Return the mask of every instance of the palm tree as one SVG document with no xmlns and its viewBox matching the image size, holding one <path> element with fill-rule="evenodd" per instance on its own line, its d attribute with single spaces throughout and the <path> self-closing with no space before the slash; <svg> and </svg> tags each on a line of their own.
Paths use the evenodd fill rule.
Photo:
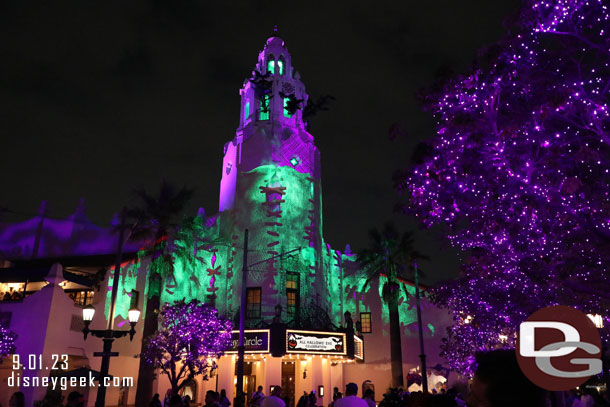
<svg viewBox="0 0 610 407">
<path fill-rule="evenodd" d="M 151 261 L 147 275 L 148 283 L 148 292 L 144 322 L 141 354 L 143 353 L 145 344 L 148 340 L 158 329 L 158 316 L 163 279 L 171 270 L 173 263 L 171 254 L 167 249 L 167 244 L 169 237 L 178 226 L 180 214 L 193 194 L 193 190 L 185 188 L 179 189 L 163 180 L 157 195 L 152 195 L 141 189 L 134 190 L 141 206 L 130 209 L 128 213 L 140 227 L 132 233 L 131 239 L 140 239 L 147 235 L 153 237 L 147 251 L 152 254 Z M 146 363 L 145 359 L 141 357 L 140 361 L 135 406 L 140 407 L 147 407 L 152 397 L 152 387 L 154 376 L 154 369 Z"/>
<path fill-rule="evenodd" d="M 399 387 L 404 385 L 402 366 L 402 354 L 399 309 L 399 300 L 401 288 L 400 280 L 409 279 L 411 275 L 413 260 L 420 259 L 427 259 L 427 257 L 414 249 L 412 233 L 408 231 L 400 234 L 392 223 L 387 222 L 381 232 L 376 229 L 369 231 L 369 247 L 358 251 L 358 260 L 368 276 L 362 289 L 367 288 L 374 279 L 378 279 L 382 274 L 388 278 L 382 290 L 382 300 L 388 305 L 390 333 L 390 348 L 392 379 L 392 387 Z"/>
</svg>

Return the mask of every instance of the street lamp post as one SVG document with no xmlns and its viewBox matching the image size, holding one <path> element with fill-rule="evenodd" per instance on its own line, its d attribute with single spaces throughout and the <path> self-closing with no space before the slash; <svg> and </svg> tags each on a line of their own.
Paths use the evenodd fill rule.
<svg viewBox="0 0 610 407">
<path fill-rule="evenodd" d="M 115 339 L 120 338 L 129 334 L 131 341 L 135 333 L 135 326 L 139 319 L 140 315 L 140 311 L 135 307 L 128 311 L 128 318 L 131 327 L 129 331 L 117 330 L 113 330 L 116 302 L 120 277 L 120 269 L 122 258 L 122 250 L 124 237 L 126 209 L 123 209 L 121 216 L 121 223 L 119 229 L 119 236 L 112 291 L 109 315 L 108 314 L 107 328 L 102 330 L 90 330 L 89 326 L 95 314 L 95 309 L 91 304 L 83 308 L 83 321 L 85 325 L 83 332 L 85 340 L 89 334 L 102 339 L 103 339 L 103 352 L 94 352 L 94 356 L 102 358 L 98 388 L 95 407 L 105 407 L 105 402 L 106 388 L 104 383 L 109 371 L 110 357 L 118 356 L 118 352 L 112 352 L 112 345 Z"/>
<path fill-rule="evenodd" d="M 108 376 L 110 360 L 111 357 L 118 356 L 118 352 L 112 352 L 112 345 L 115 339 L 120 338 L 129 334 L 131 341 L 135 333 L 135 326 L 139 319 L 140 314 L 140 310 L 134 308 L 129 310 L 128 315 L 131 328 L 127 331 L 107 329 L 99 330 L 90 330 L 89 327 L 95 313 L 95 308 L 89 305 L 83 309 L 83 320 L 86 326 L 83 330 L 85 340 L 89 334 L 99 338 L 103 339 L 103 352 L 94 352 L 94 356 L 98 357 L 102 357 L 100 372 L 98 392 L 96 399 L 95 407 L 105 407 L 105 401 L 106 387 L 103 379 Z"/>
<path fill-rule="evenodd" d="M 281 320 L 282 314 L 282 305 L 278 303 L 275 307 L 275 310 L 274 323 L 281 323 L 282 319 Z"/>
<path fill-rule="evenodd" d="M 245 229 L 244 238 L 244 242 L 242 272 L 241 296 L 239 332 L 238 353 L 236 391 L 236 397 L 234 401 L 235 407 L 245 407 L 245 395 L 243 391 L 244 361 L 245 351 L 244 338 L 245 340 L 245 327 L 246 307 L 247 301 L 246 297 L 247 289 L 247 279 L 248 267 L 247 263 L 248 245 L 248 229 Z"/>
<path fill-rule="evenodd" d="M 415 286 L 416 292 L 416 306 L 419 336 L 420 354 L 419 356 L 421 361 L 422 388 L 424 394 L 428 394 L 428 381 L 427 377 L 426 356 L 424 349 L 423 333 L 421 312 L 420 295 L 419 283 L 418 278 L 418 270 L 416 261 L 414 261 Z"/>
<path fill-rule="evenodd" d="M 246 394 L 243 391 L 245 344 L 244 346 L 245 332 L 245 327 L 247 300 L 247 278 L 249 267 L 263 263 L 273 259 L 279 258 L 296 251 L 301 250 L 301 248 L 296 248 L 283 253 L 278 254 L 266 259 L 248 265 L 248 229 L 245 229 L 244 236 L 244 244 L 242 264 L 242 275 L 241 296 L 240 300 L 241 304 L 240 311 L 238 350 L 236 387 L 236 396 L 234 400 L 234 407 L 245 407 Z M 276 315 L 274 320 L 281 319 L 281 304 L 278 309 L 276 305 Z"/>
</svg>

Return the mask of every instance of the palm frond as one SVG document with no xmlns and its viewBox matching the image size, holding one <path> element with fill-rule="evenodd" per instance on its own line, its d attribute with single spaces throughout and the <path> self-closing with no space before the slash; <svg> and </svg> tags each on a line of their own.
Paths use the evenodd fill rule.
<svg viewBox="0 0 610 407">
<path fill-rule="evenodd" d="M 380 232 L 377 228 L 372 229 L 368 232 L 369 238 L 369 246 L 358 251 L 357 254 L 357 260 L 360 264 L 364 273 L 367 277 L 364 288 L 370 285 L 372 280 L 384 274 L 390 279 L 396 279 L 411 280 L 413 277 L 413 260 L 427 260 L 430 258 L 413 247 L 415 243 L 412 232 L 408 231 L 400 233 L 392 222 L 386 222 Z"/>
</svg>

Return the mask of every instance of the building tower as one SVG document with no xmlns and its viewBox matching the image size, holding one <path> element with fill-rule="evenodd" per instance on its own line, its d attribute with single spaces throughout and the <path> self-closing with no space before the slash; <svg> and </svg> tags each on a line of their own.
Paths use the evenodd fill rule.
<svg viewBox="0 0 610 407">
<path fill-rule="evenodd" d="M 324 270 L 321 207 L 321 175 L 320 154 L 314 143 L 314 138 L 307 131 L 302 113 L 308 97 L 299 74 L 293 66 L 291 56 L 281 37 L 271 36 L 260 53 L 251 77 L 245 81 L 240 91 L 241 99 L 239 127 L 233 140 L 225 144 L 220 190 L 219 209 L 222 219 L 221 233 L 232 241 L 235 247 L 241 246 L 244 229 L 249 229 L 252 264 L 271 258 L 253 267 L 249 274 L 249 300 L 263 299 L 260 308 L 251 305 L 248 312 L 252 319 L 274 317 L 278 303 L 283 307 L 285 319 L 298 318 L 300 305 L 312 302 L 327 310 L 327 281 Z M 241 270 L 241 253 L 237 249 L 228 260 L 230 271 Z M 239 296 L 228 294 L 227 302 L 233 310 L 239 306 Z M 237 294 L 237 279 L 233 279 L 236 283 L 228 291 Z"/>
</svg>

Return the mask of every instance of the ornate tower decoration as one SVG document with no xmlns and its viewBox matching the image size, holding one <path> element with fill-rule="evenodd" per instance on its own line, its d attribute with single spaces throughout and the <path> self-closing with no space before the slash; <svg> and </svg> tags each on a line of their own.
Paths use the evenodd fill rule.
<svg viewBox="0 0 610 407">
<path fill-rule="evenodd" d="M 259 296 L 260 309 L 251 309 L 250 326 L 274 319 L 278 303 L 285 311 L 281 318 L 287 323 L 299 324 L 299 309 L 312 308 L 325 311 L 338 326 L 341 322 L 344 294 L 341 289 L 345 256 L 331 249 L 322 236 L 322 212 L 320 155 L 301 115 L 309 97 L 293 65 L 291 56 L 283 40 L 275 35 L 268 39 L 249 78 L 244 81 L 240 93 L 241 98 L 239 122 L 235 137 L 225 144 L 220 184 L 219 215 L 206 219 L 202 241 L 211 242 L 204 250 L 199 250 L 191 263 L 177 258 L 176 284 L 180 292 L 204 301 L 214 299 L 216 307 L 228 315 L 235 315 L 240 305 L 243 236 L 245 228 L 249 230 L 249 254 L 248 287 L 254 300 Z M 195 275 L 199 284 L 190 283 Z"/>
<path fill-rule="evenodd" d="M 233 221 L 228 236 L 241 235 L 246 227 L 250 230 L 250 246 L 259 248 L 260 252 L 254 255 L 257 261 L 272 258 L 249 272 L 250 285 L 260 286 L 266 299 L 271 295 L 277 297 L 276 304 L 263 305 L 263 317 L 273 315 L 277 302 L 285 307 L 286 273 L 297 276 L 303 301 L 313 298 L 309 293 L 318 293 L 318 301 L 324 301 L 326 285 L 323 266 L 320 170 L 320 154 L 314 143 L 314 137 L 308 133 L 302 115 L 308 96 L 299 74 L 293 66 L 291 56 L 283 40 L 275 35 L 268 39 L 249 78 L 245 80 L 241 89 L 240 121 L 235 138 L 225 145 L 220 191 L 219 210 L 227 217 L 230 212 Z M 233 271 L 241 269 L 240 258 L 236 255 L 231 266 Z M 287 259 L 281 254 L 298 248 Z"/>
<path fill-rule="evenodd" d="M 320 164 L 319 153 L 315 146 L 313 137 L 306 130 L 306 125 L 302 117 L 302 110 L 307 103 L 308 97 L 299 74 L 292 65 L 291 56 L 281 38 L 274 36 L 267 40 L 265 47 L 259 54 L 257 63 L 250 78 L 245 81 L 241 90 L 240 124 L 235 139 L 225 145 L 219 210 L 224 211 L 233 207 L 235 200 L 235 186 L 238 172 L 246 172 L 262 165 L 271 164 L 293 168 L 298 172 L 308 174 L 318 180 L 320 179 Z"/>
</svg>

